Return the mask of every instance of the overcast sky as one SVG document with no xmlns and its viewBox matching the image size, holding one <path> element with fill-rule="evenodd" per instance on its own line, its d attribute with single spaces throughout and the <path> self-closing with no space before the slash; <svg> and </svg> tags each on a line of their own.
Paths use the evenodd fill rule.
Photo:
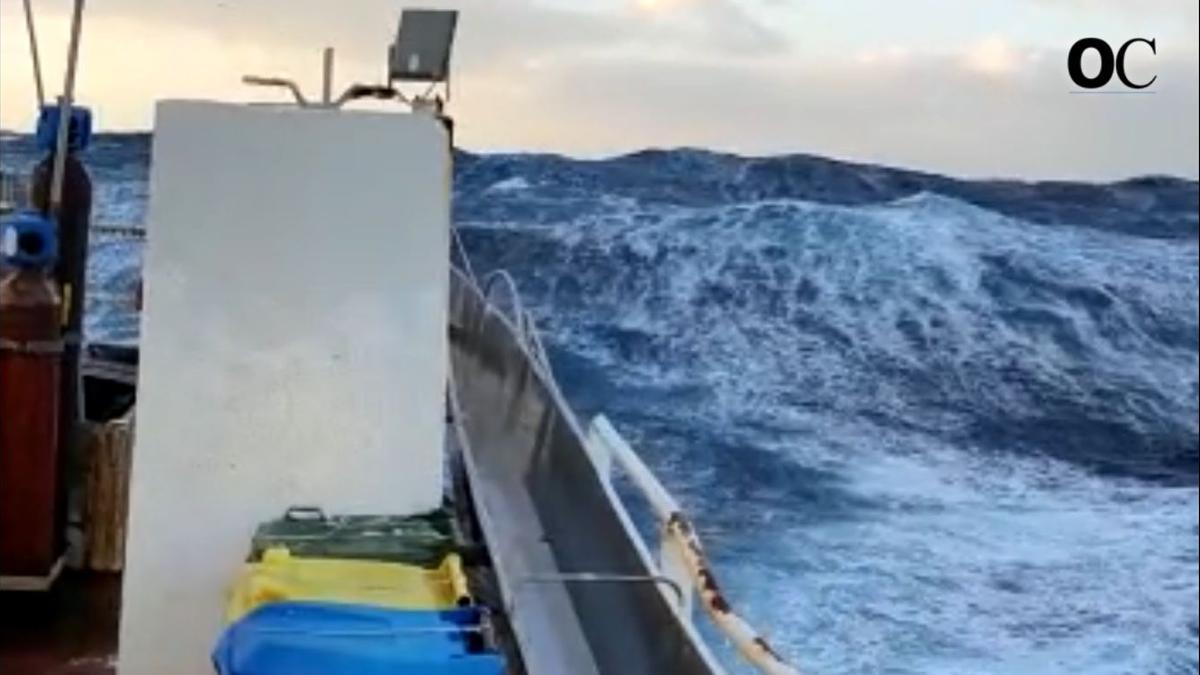
<svg viewBox="0 0 1200 675">
<path fill-rule="evenodd" d="M 648 147 L 698 146 L 754 154 L 804 152 L 964 175 L 1109 179 L 1150 172 L 1197 177 L 1200 113 L 1198 14 L 1196 0 L 464 0 L 451 4 L 425 0 L 419 6 L 454 6 L 462 11 L 454 56 L 453 112 L 462 146 L 480 150 L 537 150 L 595 157 Z M 379 81 L 401 2 L 382 0 L 91 0 L 86 14 L 79 88 L 81 99 L 95 108 L 101 129 L 150 129 L 155 98 L 188 97 L 241 101 L 274 97 L 239 84 L 242 73 L 291 75 L 316 95 L 322 46 L 337 48 L 337 83 Z M 1156 57 L 1139 45 L 1130 50 L 1129 71 L 1136 80 L 1158 75 L 1151 95 L 1077 95 L 1065 71 L 1069 45 L 1084 36 L 1099 36 L 1118 46 L 1131 37 L 1156 38 Z M 34 99 L 20 0 L 0 0 L 0 126 L 28 128 Z M 69 0 L 34 0 L 49 90 L 60 88 Z"/>
</svg>

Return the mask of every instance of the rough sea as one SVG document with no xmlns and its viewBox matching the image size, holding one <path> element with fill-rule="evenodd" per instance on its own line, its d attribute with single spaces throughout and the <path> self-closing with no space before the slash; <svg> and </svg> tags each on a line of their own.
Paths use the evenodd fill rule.
<svg viewBox="0 0 1200 675">
<path fill-rule="evenodd" d="M 809 674 L 1183 674 L 1200 672 L 1198 652 L 1198 203 L 1197 182 L 1153 177 L 1108 184 L 972 181 L 807 156 L 752 159 L 695 150 L 672 150 L 588 161 L 532 154 L 457 156 L 454 214 L 476 270 L 510 269 L 543 330 L 562 387 L 582 418 L 604 411 L 691 511 L 732 600 L 792 660 Z M 131 295 L 139 277 L 140 243 L 108 235 L 92 236 L 88 333 L 91 340 L 137 341 Z M 101 135 L 87 156 L 97 187 L 96 223 L 144 226 L 150 139 L 144 135 Z M 0 165 L 26 170 L 35 159 L 27 137 L 0 136 Z M 744 672 L 726 649 L 731 672 Z"/>
</svg>

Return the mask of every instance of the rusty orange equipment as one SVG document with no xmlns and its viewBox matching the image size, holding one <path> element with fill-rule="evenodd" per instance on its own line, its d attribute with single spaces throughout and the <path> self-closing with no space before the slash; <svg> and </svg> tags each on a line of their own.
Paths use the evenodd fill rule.
<svg viewBox="0 0 1200 675">
<path fill-rule="evenodd" d="M 7 259 L 13 267 L 0 278 L 0 580 L 31 579 L 53 580 L 62 552 L 62 538 L 56 525 L 60 515 L 58 426 L 60 371 L 62 344 L 60 325 L 61 301 L 51 274 L 54 244 L 53 225 L 38 215 L 20 215 L 12 229 L 16 233 L 17 251 Z"/>
</svg>

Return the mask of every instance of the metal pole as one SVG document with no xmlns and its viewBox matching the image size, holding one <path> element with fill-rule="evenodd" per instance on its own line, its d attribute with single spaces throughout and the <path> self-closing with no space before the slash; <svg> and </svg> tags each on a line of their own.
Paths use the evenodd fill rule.
<svg viewBox="0 0 1200 675">
<path fill-rule="evenodd" d="M 50 203 L 50 213 L 57 218 L 61 205 L 61 197 L 63 187 L 68 136 L 80 39 L 83 9 L 85 0 L 75 0 L 72 19 L 71 32 L 63 93 L 59 100 L 60 114 L 51 184 Z"/>
<path fill-rule="evenodd" d="M 30 47 L 37 101 L 39 110 L 44 106 L 45 102 L 43 82 L 41 71 L 40 58 L 32 9 L 31 4 L 31 0 L 24 0 L 24 8 L 28 38 Z"/>
<path fill-rule="evenodd" d="M 330 47 L 324 48 L 323 59 L 323 77 L 322 102 L 325 106 L 329 106 L 332 102 L 332 84 L 334 64 L 334 49 Z"/>
</svg>

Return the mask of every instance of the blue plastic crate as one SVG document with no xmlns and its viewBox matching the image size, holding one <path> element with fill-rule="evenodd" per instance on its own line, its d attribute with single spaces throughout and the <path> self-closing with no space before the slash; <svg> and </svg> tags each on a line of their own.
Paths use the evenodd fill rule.
<svg viewBox="0 0 1200 675">
<path fill-rule="evenodd" d="M 213 662 L 219 675 L 499 675 L 504 672 L 504 661 L 497 653 L 470 651 L 467 636 L 480 625 L 478 609 L 466 608 L 443 611 L 406 611 L 355 605 L 305 602 L 281 602 L 262 606 L 228 627 L 222 635 L 213 653 Z"/>
</svg>

